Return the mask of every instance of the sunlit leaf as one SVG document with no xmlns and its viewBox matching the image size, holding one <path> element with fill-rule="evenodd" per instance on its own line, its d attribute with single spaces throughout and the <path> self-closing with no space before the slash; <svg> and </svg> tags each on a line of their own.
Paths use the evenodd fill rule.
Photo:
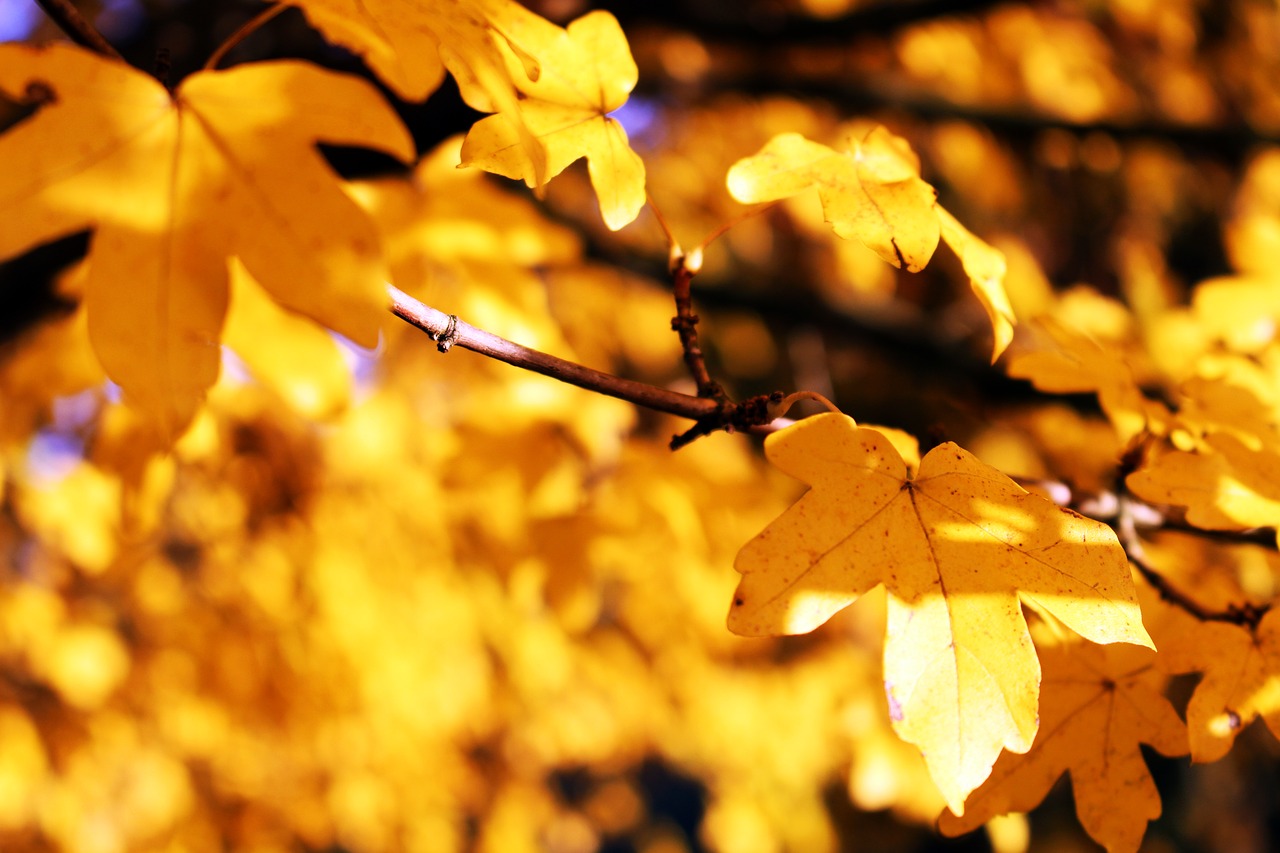
<svg viewBox="0 0 1280 853">
<path fill-rule="evenodd" d="M 614 16 L 597 10 L 571 23 L 568 28 L 532 31 L 520 44 L 539 58 L 541 72 L 536 80 L 516 80 L 521 96 L 518 119 L 503 112 L 474 124 L 462 148 L 462 163 L 521 180 L 531 187 L 538 187 L 584 156 L 606 225 L 615 231 L 633 221 L 645 203 L 643 162 L 630 147 L 625 129 L 609 114 L 623 105 L 637 82 L 637 70 L 625 37 Z M 523 125 L 544 147 L 546 160 L 536 169 L 520 148 L 519 130 Z"/>
<path fill-rule="evenodd" d="M 765 452 L 776 466 L 811 485 L 809 493 L 740 551 L 735 567 L 743 575 L 729 617 L 730 630 L 750 636 L 809 632 L 878 584 L 886 585 L 889 603 L 884 676 L 890 711 L 899 735 L 920 747 L 949 806 L 960 814 L 965 797 L 985 779 L 1002 747 L 1025 753 L 1035 736 L 1039 667 L 1019 601 L 1055 615 L 1073 630 L 1096 642 L 1151 643 L 1142 625 L 1125 556 L 1110 529 L 1030 494 L 950 442 L 927 453 L 914 476 L 886 438 L 872 429 L 859 429 L 843 414 L 813 417 L 767 439 Z"/>
<path fill-rule="evenodd" d="M 756 155 L 739 161 L 728 171 L 727 182 L 731 194 L 743 204 L 781 200 L 816 185 L 827 220 L 840 237 L 863 242 L 890 264 L 915 272 L 923 268 L 935 251 L 941 234 L 933 188 L 918 177 L 918 162 L 904 142 L 879 126 L 862 139 L 847 139 L 845 151 L 836 151 L 792 132 L 776 136 Z"/>
<path fill-rule="evenodd" d="M 1222 530 L 1280 526 L 1280 454 L 1272 449 L 1251 449 L 1234 436 L 1226 433 L 1215 433 L 1206 438 L 1203 452 L 1169 451 L 1128 476 L 1127 485 L 1139 496 L 1149 501 L 1186 507 L 1188 522 L 1201 527 Z"/>
<path fill-rule="evenodd" d="M 273 302 L 237 259 L 231 262 L 231 296 L 224 333 L 225 344 L 244 362 L 256 380 L 272 387 L 299 413 L 312 418 L 325 418 L 333 415 L 348 403 L 351 391 L 351 373 L 344 361 L 337 341 L 321 327 L 283 309 Z"/>
<path fill-rule="evenodd" d="M 1100 404 L 1122 441 L 1126 442 L 1146 431 L 1162 432 L 1169 414 L 1162 406 L 1146 398 L 1134 377 L 1132 370 L 1120 353 L 1060 324 L 1041 318 L 1034 325 L 1046 333 L 1048 340 L 1044 345 L 1021 352 L 1009 360 L 1007 370 L 1010 376 L 1028 379 L 1039 389 L 1055 393 L 1096 392 Z"/>
<path fill-rule="evenodd" d="M 1223 607 L 1226 620 L 1204 620 L 1157 595 L 1150 587 L 1139 587 L 1145 611 L 1152 613 L 1150 628 L 1160 650 L 1159 664 L 1168 673 L 1202 673 L 1185 712 L 1193 762 L 1219 761 L 1230 751 L 1238 735 L 1260 716 L 1274 734 L 1280 731 L 1280 616 L 1272 609 L 1251 625 Z M 1190 595 L 1200 596 L 1199 587 L 1190 588 Z M 1235 612 L 1242 616 L 1248 609 L 1237 607 Z M 1166 570 L 1165 560 L 1157 565 Z"/>
<path fill-rule="evenodd" d="M 73 47 L 0 46 L 0 89 L 19 99 L 31 84 L 46 88 L 48 103 L 32 118 L 0 137 L 0 205 L 28 210 L 0 232 L 0 258 L 82 228 L 95 227 L 86 292 L 89 336 L 108 375 L 172 437 L 181 431 L 218 372 L 220 337 L 227 304 L 227 257 L 236 254 L 276 301 L 369 346 L 375 342 L 381 315 L 383 267 L 373 226 L 341 189 L 314 144 L 318 141 L 373 147 L 408 160 L 413 148 L 404 128 L 367 83 L 297 62 L 265 63 L 190 75 L 171 96 L 153 77 Z M 86 140 L 79 131 L 88 123 L 98 131 Z"/>
<path fill-rule="evenodd" d="M 1004 255 L 998 250 L 976 237 L 961 225 L 949 212 L 939 206 L 937 212 L 941 225 L 941 237 L 960 258 L 973 290 L 987 314 L 993 330 L 992 363 L 996 361 L 1012 340 L 1015 319 L 1012 307 L 1004 288 L 1004 280 L 1007 269 Z"/>
</svg>

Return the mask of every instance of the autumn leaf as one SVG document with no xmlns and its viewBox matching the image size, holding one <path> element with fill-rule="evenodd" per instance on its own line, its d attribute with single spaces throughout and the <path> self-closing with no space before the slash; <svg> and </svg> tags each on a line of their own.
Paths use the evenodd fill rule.
<svg viewBox="0 0 1280 853">
<path fill-rule="evenodd" d="M 1015 319 L 1013 310 L 1003 284 L 1007 268 L 1006 260 L 1001 252 L 973 235 L 946 210 L 939 205 L 936 209 L 941 225 L 941 237 L 952 249 L 960 259 L 973 291 L 986 312 L 992 327 L 993 335 L 992 364 L 996 361 L 1012 341 Z"/>
<path fill-rule="evenodd" d="M 1274 342 L 1277 322 L 1280 318 L 1280 290 L 1275 279 L 1244 275 L 1210 279 L 1197 283 L 1193 296 L 1193 312 L 1205 333 L 1214 339 L 1220 340 L 1236 352 L 1256 354 Z"/>
<path fill-rule="evenodd" d="M 1181 662 L 1175 671 L 1202 672 L 1203 676 L 1187 706 L 1187 722 L 1193 760 L 1199 762 L 1216 761 L 1227 754 L 1239 733 L 1260 715 L 1274 734 L 1280 735 L 1280 620 L 1280 611 L 1270 610 L 1253 629 L 1221 621 L 1199 622 L 1192 630 L 1169 639 L 1171 659 Z"/>
<path fill-rule="evenodd" d="M 1171 451 L 1162 454 L 1127 477 L 1127 485 L 1138 496 L 1148 501 L 1185 507 L 1187 521 L 1199 527 L 1217 530 L 1240 530 L 1256 527 L 1280 527 L 1280 452 L 1270 448 L 1252 449 L 1230 433 L 1212 433 L 1203 440 L 1203 447 L 1199 452 Z"/>
<path fill-rule="evenodd" d="M 919 161 L 905 141 L 878 125 L 861 140 L 847 139 L 847 151 L 839 152 L 793 132 L 777 135 L 756 154 L 738 161 L 728 172 L 727 185 L 734 198 L 743 203 L 767 202 L 788 198 L 816 185 L 825 218 L 839 237 L 862 242 L 890 264 L 914 272 L 924 268 L 943 238 L 960 258 L 971 285 L 993 325 L 993 363 L 1012 340 L 1014 315 L 1003 285 L 1006 268 L 1004 255 L 966 230 L 953 216 L 936 204 L 936 190 L 919 177 Z"/>
<path fill-rule="evenodd" d="M 839 152 L 794 133 L 778 134 L 755 155 L 739 161 L 728 171 L 727 185 L 734 198 L 743 203 L 767 202 L 787 198 L 816 185 L 826 218 L 839 237 L 863 242 L 887 262 L 914 272 L 924 268 L 940 241 L 940 226 L 935 210 L 936 192 L 919 177 L 918 161 L 903 140 L 876 126 L 863 140 L 847 139 L 847 151 Z"/>
<path fill-rule="evenodd" d="M 273 302 L 237 259 L 232 259 L 230 269 L 231 295 L 224 332 L 224 342 L 243 362 L 255 380 L 273 389 L 292 409 L 309 418 L 322 419 L 331 417 L 344 408 L 350 400 L 352 380 L 350 371 L 334 338 L 319 326 L 283 309 Z"/>
<path fill-rule="evenodd" d="M 945 835 L 958 835 L 976 828 L 998 814 L 1029 811 L 1039 804 L 1062 773 L 1070 772 L 1077 813 L 1084 829 L 1111 853 L 1136 853 L 1149 822 L 1161 814 L 1161 799 L 1138 746 L 1146 743 L 1168 757 L 1187 753 L 1186 728 L 1163 693 L 1166 677 L 1154 667 L 1155 655 L 1149 650 L 1123 645 L 1103 647 L 1077 641 L 1042 642 L 1048 632 L 1036 632 L 1044 672 L 1041 688 L 1040 731 L 1031 750 L 1024 755 L 1005 753 L 994 766 L 989 780 L 966 800 L 964 816 L 944 812 L 938 825 Z"/>
<path fill-rule="evenodd" d="M 1039 318 L 1031 324 L 1034 329 L 1044 332 L 1048 340 L 1043 346 L 1020 353 L 1009 360 L 1007 371 L 1011 377 L 1029 379 L 1037 389 L 1053 393 L 1096 393 L 1099 403 L 1121 440 L 1126 442 L 1145 432 L 1163 431 L 1168 413 L 1162 406 L 1145 398 L 1130 367 L 1119 353 L 1082 334 L 1046 318 Z"/>
<path fill-rule="evenodd" d="M 752 636 L 809 632 L 881 582 L 888 588 L 888 621 L 884 659 L 885 688 L 896 732 L 922 749 L 931 772 L 950 808 L 961 814 L 965 797 L 985 779 L 1002 747 L 1025 753 L 1035 738 L 1039 667 L 1019 601 L 1053 615 L 1090 641 L 1148 644 L 1124 553 L 1110 529 L 1028 493 L 951 442 L 926 454 L 915 477 L 886 438 L 842 415 L 828 414 L 806 420 L 766 439 L 766 454 L 777 468 L 810 484 L 812 490 L 741 550 L 734 566 L 742 575 L 728 621 L 731 631 Z"/>
<path fill-rule="evenodd" d="M 344 193 L 314 144 L 318 141 L 371 147 L 411 159 L 413 146 L 401 123 L 367 83 L 298 62 L 270 62 L 190 75 L 173 94 L 143 72 L 69 46 L 4 45 L 0 47 L 0 89 L 19 99 L 28 91 L 40 92 L 44 104 L 32 118 L 0 137 L 0 207 L 25 210 L 0 232 L 0 257 L 10 256 L 47 240 L 85 228 L 95 228 L 85 299 L 90 340 L 109 377 L 172 438 L 183 428 L 219 371 L 219 343 L 228 298 L 227 257 L 235 255 L 278 303 L 366 345 L 374 344 L 382 315 L 384 269 L 373 224 Z"/>
<path fill-rule="evenodd" d="M 643 163 L 630 147 L 625 129 L 608 114 L 622 106 L 637 82 L 637 69 L 624 35 L 613 15 L 597 10 L 571 23 L 566 30 L 539 30 L 530 33 L 520 44 L 540 59 L 541 73 L 536 80 L 515 80 L 522 97 L 519 104 L 519 120 L 507 113 L 493 115 L 473 125 L 462 147 L 462 162 L 539 187 L 584 155 L 604 220 L 610 229 L 617 230 L 633 221 L 645 203 Z M 545 149 L 545 169 L 535 169 L 520 147 L 519 129 L 522 123 Z"/>
</svg>

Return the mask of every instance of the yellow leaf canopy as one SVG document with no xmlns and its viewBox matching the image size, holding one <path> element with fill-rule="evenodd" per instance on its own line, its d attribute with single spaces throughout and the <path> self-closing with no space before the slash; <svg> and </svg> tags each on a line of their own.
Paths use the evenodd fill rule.
<svg viewBox="0 0 1280 853">
<path fill-rule="evenodd" d="M 809 632 L 879 583 L 888 591 L 888 618 L 884 659 L 885 688 L 896 732 L 923 751 L 931 773 L 951 808 L 961 814 L 965 797 L 986 778 L 1001 748 L 1025 753 L 1036 734 L 1040 669 L 1019 600 L 1054 616 L 1092 642 L 1151 644 L 1142 623 L 1125 555 L 1109 528 L 1031 495 L 951 442 L 926 454 L 915 476 L 882 433 L 857 426 L 846 415 L 828 414 L 806 420 L 766 439 L 766 452 L 773 465 L 813 486 L 809 492 L 740 551 L 734 567 L 743 575 L 728 619 L 731 631 L 749 636 Z"/>
</svg>

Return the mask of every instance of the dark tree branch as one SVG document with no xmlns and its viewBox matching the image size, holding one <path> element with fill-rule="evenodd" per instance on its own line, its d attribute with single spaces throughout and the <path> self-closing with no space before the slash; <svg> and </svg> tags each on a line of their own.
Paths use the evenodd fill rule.
<svg viewBox="0 0 1280 853">
<path fill-rule="evenodd" d="M 682 254 L 674 258 L 671 271 L 674 297 L 677 313 L 671 322 L 672 329 L 678 333 L 685 362 L 697 386 L 699 397 L 722 401 L 728 400 L 723 388 L 711 378 L 705 363 L 705 357 L 701 348 L 697 327 L 700 318 L 693 311 L 691 295 L 691 282 L 700 263 L 700 252 L 699 259 L 691 262 L 690 258 Z"/>
<path fill-rule="evenodd" d="M 81 14 L 70 0 L 35 0 L 44 12 L 73 42 L 109 58 L 125 61 L 119 53 Z"/>
<path fill-rule="evenodd" d="M 1252 631 L 1256 628 L 1262 617 L 1270 609 L 1269 605 L 1259 607 L 1247 603 L 1238 606 L 1230 605 L 1226 611 L 1215 611 L 1205 607 L 1191 597 L 1180 591 L 1147 561 L 1142 543 L 1132 519 L 1132 514 L 1122 509 L 1115 529 L 1130 562 L 1157 592 L 1163 600 L 1203 621 L 1218 621 L 1239 625 Z"/>
<path fill-rule="evenodd" d="M 891 0 L 862 6 L 846 14 L 831 18 L 780 13 L 778 4 L 752 3 L 707 5 L 669 0 L 665 2 L 616 0 L 605 5 L 618 17 L 625 30 L 646 26 L 688 30 L 704 40 L 747 47 L 768 47 L 782 44 L 810 46 L 846 42 L 859 37 L 889 35 L 906 26 L 940 18 L 976 14 L 997 5 L 1000 0 Z"/>
<path fill-rule="evenodd" d="M 1057 505 L 1072 509 L 1087 517 L 1109 524 L 1115 531 L 1129 561 L 1166 602 L 1203 621 L 1229 622 L 1253 630 L 1270 607 L 1249 604 L 1231 605 L 1224 611 L 1211 610 L 1181 591 L 1148 562 L 1139 529 L 1172 530 L 1233 544 L 1259 544 L 1276 549 L 1275 531 L 1263 531 L 1265 538 L 1260 538 L 1257 531 L 1208 531 L 1178 522 L 1157 508 L 1124 493 L 1107 492 L 1095 493 L 1080 492 L 1060 481 L 1014 477 L 1015 481 L 1025 487 L 1036 487 Z"/>
</svg>

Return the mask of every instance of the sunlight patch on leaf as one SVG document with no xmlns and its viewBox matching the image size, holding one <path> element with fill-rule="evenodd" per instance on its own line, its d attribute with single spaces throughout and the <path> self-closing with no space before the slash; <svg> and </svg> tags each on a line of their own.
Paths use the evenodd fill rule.
<svg viewBox="0 0 1280 853">
<path fill-rule="evenodd" d="M 1001 748 L 1026 752 L 1035 736 L 1039 667 L 1019 601 L 1056 616 L 1073 630 L 1096 642 L 1151 644 L 1142 624 L 1125 556 L 1110 529 L 1030 494 L 950 442 L 927 453 L 914 480 L 888 439 L 841 414 L 813 416 L 766 439 L 766 454 L 779 469 L 812 485 L 811 490 L 739 552 L 735 567 L 742 575 L 729 616 L 729 629 L 749 637 L 809 631 L 882 582 L 889 601 L 884 670 L 890 703 L 899 707 L 894 729 L 924 752 L 930 771 L 951 808 L 962 811 L 964 798 L 985 779 Z"/>
</svg>

